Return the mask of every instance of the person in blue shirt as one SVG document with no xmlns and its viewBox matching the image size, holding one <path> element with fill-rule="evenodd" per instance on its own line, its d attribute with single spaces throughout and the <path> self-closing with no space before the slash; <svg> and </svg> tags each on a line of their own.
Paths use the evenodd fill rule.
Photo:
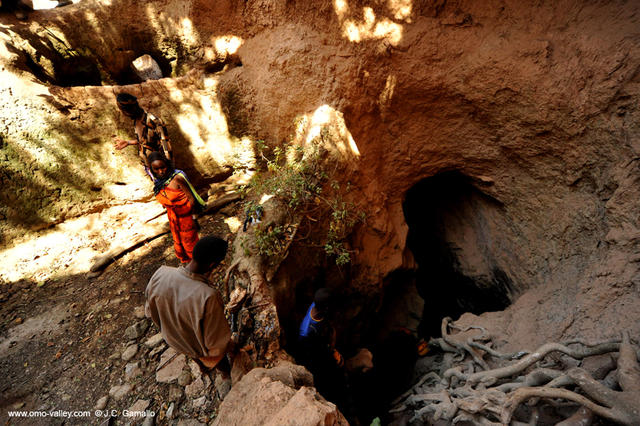
<svg viewBox="0 0 640 426">
<path fill-rule="evenodd" d="M 330 310 L 331 294 L 330 290 L 326 288 L 321 288 L 314 294 L 314 302 L 310 305 L 304 318 L 301 323 L 299 331 L 299 342 L 304 352 L 303 357 L 307 356 L 313 358 L 317 358 L 317 355 L 327 355 L 334 360 L 336 365 L 342 368 L 344 361 L 339 352 L 335 348 L 335 331 L 327 319 Z"/>
<path fill-rule="evenodd" d="M 336 333 L 329 320 L 331 312 L 331 291 L 326 288 L 321 288 L 315 292 L 314 299 L 300 325 L 298 337 L 298 362 L 307 368 L 313 374 L 315 387 L 325 398 L 339 405 L 344 396 L 345 388 L 345 380 L 344 359 L 335 347 Z"/>
</svg>

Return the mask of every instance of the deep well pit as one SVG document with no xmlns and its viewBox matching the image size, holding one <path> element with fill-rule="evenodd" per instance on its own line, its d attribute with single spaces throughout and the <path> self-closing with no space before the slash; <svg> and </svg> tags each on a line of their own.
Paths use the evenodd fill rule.
<svg viewBox="0 0 640 426">
<path fill-rule="evenodd" d="M 240 259 L 239 275 L 250 282 L 256 306 L 270 306 L 252 323 L 265 325 L 255 365 L 270 367 L 294 353 L 297 329 L 317 287 L 330 287 L 336 295 L 337 346 L 348 356 L 365 346 L 373 351 L 377 375 L 360 378 L 357 389 L 385 388 L 375 397 L 363 390 L 346 417 L 366 421 L 379 415 L 429 367 L 413 349 L 419 338 L 440 339 L 443 318 L 450 317 L 449 333 L 467 337 L 460 329 L 487 330 L 493 349 L 502 352 L 532 351 L 547 342 L 609 341 L 627 330 L 636 346 L 640 337 L 640 203 L 640 21 L 638 2 L 541 2 L 526 4 L 498 1 L 343 0 L 314 2 L 281 0 L 240 1 L 160 0 L 133 4 L 119 0 L 81 0 L 60 8 L 35 11 L 23 22 L 5 10 L 0 10 L 0 174 L 0 239 L 7 264 L 1 269 L 3 314 L 0 336 L 27 336 L 18 322 L 39 317 L 63 294 L 73 294 L 80 285 L 92 296 L 77 302 L 68 327 L 115 344 L 126 314 L 141 300 L 146 280 L 157 266 L 175 260 L 155 242 L 133 251 L 89 285 L 85 274 L 95 257 L 126 240 L 152 213 L 154 203 L 147 180 L 133 151 L 115 151 L 113 137 L 133 137 L 131 123 L 115 107 L 115 94 L 126 90 L 167 123 L 178 164 L 211 199 L 231 191 L 245 191 L 253 175 L 297 165 L 302 152 L 319 149 L 313 184 L 321 188 L 296 211 L 276 185 L 235 204 L 209 228 L 227 234 L 234 245 L 226 266 Z M 62 369 L 85 365 L 65 358 L 66 348 L 74 359 L 109 358 L 91 337 L 85 352 L 34 340 L 7 344 L 1 360 L 8 375 L 9 402 L 0 404 L 0 421 L 12 404 L 74 408 L 94 403 L 119 379 L 114 372 L 103 382 L 84 371 Z M 259 252 L 254 226 L 242 231 L 248 202 L 263 204 L 270 232 L 279 226 L 285 253 L 271 258 Z M 131 59 L 148 53 L 159 63 L 165 79 L 140 82 L 130 68 Z M 122 314 L 105 335 L 91 318 L 111 306 L 122 306 Z M 229 402 L 216 411 L 222 420 L 240 422 L 240 410 Z M 147 397 L 159 412 L 168 395 L 149 397 L 143 388 L 122 406 Z M 41 378 L 29 386 L 16 378 L 31 365 L 39 368 Z M 61 369 L 25 357 L 34 350 L 48 360 L 60 353 Z M 329 405 L 313 405 L 312 412 L 336 415 Z M 60 376 L 60 392 L 41 389 Z M 65 370 L 84 378 L 79 389 Z M 520 410 L 515 415 L 519 422 L 533 414 Z M 557 411 L 544 418 L 558 420 L 566 413 Z M 331 240 L 330 230 L 344 233 Z"/>
</svg>

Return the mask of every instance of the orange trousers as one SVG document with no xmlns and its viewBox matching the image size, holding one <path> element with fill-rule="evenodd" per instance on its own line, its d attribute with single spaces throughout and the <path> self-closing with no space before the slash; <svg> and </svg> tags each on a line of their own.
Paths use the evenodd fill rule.
<svg viewBox="0 0 640 426">
<path fill-rule="evenodd" d="M 156 195 L 156 199 L 166 208 L 174 244 L 174 249 L 177 257 L 183 263 L 189 262 L 192 258 L 193 248 L 199 239 L 196 224 L 192 217 L 192 206 L 186 195 L 182 190 L 165 187 Z"/>
</svg>

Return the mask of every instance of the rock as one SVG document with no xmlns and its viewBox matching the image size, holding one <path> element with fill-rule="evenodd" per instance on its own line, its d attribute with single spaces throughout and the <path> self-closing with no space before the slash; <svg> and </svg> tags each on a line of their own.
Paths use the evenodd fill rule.
<svg viewBox="0 0 640 426">
<path fill-rule="evenodd" d="M 191 385 L 186 386 L 185 391 L 185 395 L 190 398 L 194 398 L 200 394 L 205 388 L 204 384 L 201 378 L 199 377 L 190 384 Z"/>
<path fill-rule="evenodd" d="M 171 402 L 167 410 L 165 415 L 167 419 L 172 419 L 174 415 L 175 403 L 173 402 Z"/>
<path fill-rule="evenodd" d="M 163 342 L 163 338 L 161 333 L 157 333 L 151 337 L 146 341 L 145 341 L 144 345 L 150 348 L 154 348 L 161 344 Z"/>
<path fill-rule="evenodd" d="M 138 350 L 138 346 L 137 344 L 133 344 L 133 345 L 128 346 L 122 354 L 120 358 L 124 361 L 128 361 L 132 359 L 136 354 Z"/>
<path fill-rule="evenodd" d="M 307 425 L 311 426 L 328 424 L 337 425 L 348 425 L 347 421 L 334 404 L 327 401 L 313 388 L 308 387 L 313 378 L 309 372 L 302 367 L 286 362 L 281 362 L 278 366 L 272 369 L 257 368 L 252 370 L 233 386 L 218 409 L 218 414 L 212 425 L 244 424 L 279 425 L 286 424 Z M 260 407 L 260 410 L 247 410 L 246 407 Z"/>
<path fill-rule="evenodd" d="M 208 401 L 207 400 L 206 396 L 202 396 L 202 397 L 195 399 L 192 402 L 192 407 L 195 409 L 202 410 L 200 409 L 205 409 Z"/>
<path fill-rule="evenodd" d="M 145 311 L 144 306 L 136 306 L 138 307 L 134 308 L 134 315 L 137 319 L 141 319 L 145 318 Z"/>
<path fill-rule="evenodd" d="M 169 383 L 178 379 L 183 370 L 186 366 L 186 358 L 184 354 L 177 355 L 174 349 L 170 348 L 162 354 L 159 365 L 163 365 L 166 362 L 171 359 L 169 363 L 156 372 L 156 381 L 163 383 Z"/>
<path fill-rule="evenodd" d="M 108 359 L 114 361 L 112 360 L 117 360 L 121 358 L 121 353 L 117 351 L 118 352 L 115 352 L 111 355 L 110 355 Z"/>
<path fill-rule="evenodd" d="M 192 383 L 193 379 L 193 378 L 190 372 L 186 370 L 183 370 L 180 374 L 178 378 L 178 383 L 179 385 L 184 387 Z"/>
<path fill-rule="evenodd" d="M 169 394 L 168 396 L 170 401 L 173 401 L 178 402 L 182 399 L 183 395 L 183 391 L 181 387 L 174 385 L 172 385 L 169 390 Z"/>
<path fill-rule="evenodd" d="M 146 331 L 149 326 L 148 321 L 144 320 L 144 319 L 139 321 L 125 330 L 125 338 L 129 340 L 135 340 L 142 336 Z"/>
<path fill-rule="evenodd" d="M 190 359 L 188 364 L 194 379 L 202 376 L 202 371 L 199 365 L 192 359 Z"/>
<path fill-rule="evenodd" d="M 141 426 L 153 426 L 155 423 L 155 416 L 149 415 L 144 417 L 146 418 L 145 419 Z"/>
<path fill-rule="evenodd" d="M 253 361 L 250 355 L 244 350 L 240 350 L 233 361 L 231 372 L 231 384 L 236 383 L 247 373 L 253 368 Z"/>
<path fill-rule="evenodd" d="M 222 402 L 231 389 L 232 384 L 230 378 L 226 378 L 219 374 L 217 374 L 215 378 L 214 385 L 218 395 L 218 397 Z"/>
<path fill-rule="evenodd" d="M 167 347 L 168 346 L 164 344 L 160 344 L 160 345 L 152 350 L 149 354 L 149 358 L 153 358 L 154 357 L 161 352 L 163 352 Z"/>
<path fill-rule="evenodd" d="M 228 217 L 230 216 L 234 216 L 235 214 L 235 207 L 232 205 L 222 208 L 219 212 L 223 215 Z"/>
<path fill-rule="evenodd" d="M 132 385 L 128 384 L 123 384 L 125 385 L 116 386 L 112 387 L 109 391 L 109 396 L 115 400 L 116 401 L 117 401 L 123 398 L 129 394 L 129 392 L 133 389 Z"/>
<path fill-rule="evenodd" d="M 138 362 L 134 362 L 132 363 L 128 363 L 125 367 L 125 378 L 130 381 L 131 380 L 138 376 L 142 375 L 142 371 L 140 367 L 140 363 Z"/>
<path fill-rule="evenodd" d="M 136 412 L 138 413 L 143 412 L 148 408 L 150 404 L 150 400 L 146 400 L 138 399 L 128 410 L 131 412 Z M 143 416 L 134 416 L 139 418 Z"/>
<path fill-rule="evenodd" d="M 102 410 L 106 407 L 109 397 L 107 394 L 106 396 L 104 396 L 97 401 L 94 407 L 95 410 Z"/>
<path fill-rule="evenodd" d="M 210 387 L 212 382 L 210 378 L 207 374 L 203 374 L 205 375 L 202 375 L 202 379 L 205 390 L 209 388 Z"/>
<path fill-rule="evenodd" d="M 339 424 L 348 425 L 347 421 L 337 409 L 335 405 L 325 400 L 318 400 L 319 395 L 314 388 L 302 387 L 295 394 L 281 409 L 269 418 L 265 425 L 274 426 L 286 424 L 306 425 L 335 424 Z"/>
<path fill-rule="evenodd" d="M 132 413 L 131 419 L 138 420 L 144 417 L 148 417 L 145 415 L 140 415 L 148 408 L 151 401 L 147 399 L 139 399 L 129 408 L 129 412 Z"/>
<path fill-rule="evenodd" d="M 162 73 L 160 68 L 156 61 L 149 55 L 145 54 L 135 59 L 132 63 L 135 73 L 144 81 L 162 79 Z"/>
</svg>

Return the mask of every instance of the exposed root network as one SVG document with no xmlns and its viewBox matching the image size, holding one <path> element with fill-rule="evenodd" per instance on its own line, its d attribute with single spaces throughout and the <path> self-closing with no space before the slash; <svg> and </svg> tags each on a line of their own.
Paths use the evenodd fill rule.
<svg viewBox="0 0 640 426">
<path fill-rule="evenodd" d="M 562 343 L 546 343 L 531 353 L 523 352 L 504 354 L 491 348 L 492 344 L 487 332 L 480 327 L 459 328 L 452 324 L 450 317 L 442 321 L 442 338 L 431 340 L 430 345 L 439 347 L 442 351 L 455 354 L 440 375 L 433 371 L 425 375 L 408 391 L 397 399 L 391 413 L 412 412 L 411 423 L 442 420 L 455 424 L 465 422 L 481 425 L 505 425 L 536 424 L 544 406 L 554 407 L 561 425 L 565 426 L 589 424 L 595 416 L 625 425 L 640 425 L 640 370 L 637 353 L 628 332 L 624 332 L 622 341 L 607 341 L 594 344 L 578 340 Z M 586 358 L 605 354 L 610 355 L 597 358 L 597 374 L 577 366 Z M 475 328 L 481 332 L 463 341 L 458 336 Z M 562 413 L 569 413 L 562 422 Z M 450 334 L 455 329 L 458 333 Z"/>
</svg>

